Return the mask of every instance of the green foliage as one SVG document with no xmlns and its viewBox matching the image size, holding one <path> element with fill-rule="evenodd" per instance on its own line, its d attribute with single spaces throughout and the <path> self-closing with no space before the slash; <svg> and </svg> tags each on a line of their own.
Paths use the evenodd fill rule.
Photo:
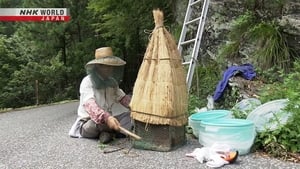
<svg viewBox="0 0 300 169">
<path fill-rule="evenodd" d="M 250 112 L 254 110 L 255 108 L 259 106 L 259 104 L 255 102 L 249 102 L 247 105 L 247 106 L 240 108 L 242 107 L 238 107 L 236 106 L 237 104 L 234 105 L 232 109 L 230 109 L 232 112 L 233 117 L 240 119 L 246 119 Z"/>
<path fill-rule="evenodd" d="M 264 82 L 266 82 L 266 85 L 261 88 L 260 93 L 260 99 L 263 103 L 274 100 L 279 99 L 288 98 L 287 92 L 290 90 L 288 86 L 286 86 L 286 76 L 289 74 L 287 74 L 282 71 L 278 71 L 278 72 L 274 74 Z M 281 80 L 278 79 L 280 78 Z M 266 76 L 265 74 L 264 76 Z"/>
<path fill-rule="evenodd" d="M 14 86 L 8 86 L 8 84 L 12 81 L 17 81 L 13 79 L 13 77 L 16 69 L 19 69 L 21 65 L 25 62 L 24 58 L 20 57 L 18 57 L 19 55 L 14 49 L 16 42 L 16 38 L 10 38 L 6 36 L 2 35 L 0 35 L 0 56 L 1 54 L 0 61 L 1 65 L 0 70 L 0 87 L 0 101 L 1 99 L 0 106 L 1 108 L 5 108 L 8 105 L 14 104 L 13 100 L 14 98 L 18 99 L 17 95 L 22 91 L 27 91 L 28 89 L 29 88 L 23 86 L 23 82 L 21 86 L 20 85 Z M 19 90 L 15 89 L 17 88 L 21 89 Z"/>
<path fill-rule="evenodd" d="M 232 114 L 234 118 L 242 119 L 246 119 L 248 115 L 248 112 L 239 110 L 240 109 L 233 108 L 229 111 L 232 111 Z"/>
<path fill-rule="evenodd" d="M 72 99 L 77 98 L 77 95 L 80 81 L 85 74 L 84 65 L 90 60 L 94 58 L 94 51 L 99 45 L 103 46 L 101 37 L 95 37 L 92 27 L 93 20 L 89 13 L 86 12 L 87 1 L 82 1 L 78 2 L 73 0 L 61 1 L 58 0 L 54 1 L 28 1 L 20 2 L 20 5 L 26 7 L 66 7 L 70 9 L 72 18 L 70 22 L 58 23 L 51 22 L 33 23 L 15 23 L 11 26 L 2 24 L 0 26 L 0 31 L 8 35 L 8 37 L 0 38 L 0 53 L 2 54 L 0 61 L 3 61 L 3 74 L 0 73 L 2 83 L 0 96 L 1 100 L 0 107 L 18 107 L 30 105 L 37 103 L 37 96 L 39 100 L 39 104 L 43 104 L 68 99 Z M 10 7 L 9 3 L 5 3 L 4 7 Z M 6 32 L 7 28 L 13 32 Z M 38 94 L 36 81 L 38 81 Z M 2 25 L 6 29 L 1 29 Z M 1 43 L 3 40 L 6 43 Z"/>
<path fill-rule="evenodd" d="M 220 79 L 220 75 L 219 73 L 220 71 L 217 62 L 216 62 L 212 60 L 208 60 L 207 63 L 202 63 L 201 65 L 197 65 L 194 76 L 193 77 L 192 85 L 190 90 L 189 111 L 190 112 L 196 108 L 201 108 L 207 106 L 207 102 L 208 102 L 207 98 L 209 95 L 213 95 L 215 88 L 215 87 Z"/>
<path fill-rule="evenodd" d="M 284 8 L 284 6 L 287 2 L 287 0 L 245 0 L 241 2 L 247 11 L 248 10 L 255 12 L 258 16 L 266 18 L 272 18 L 279 17 L 282 15 Z"/>
<path fill-rule="evenodd" d="M 255 15 L 255 13 L 247 11 L 245 14 L 241 15 L 232 23 L 232 27 L 228 36 L 229 41 L 225 44 L 219 49 L 219 58 L 227 58 L 235 63 L 247 62 L 251 62 L 258 67 L 262 69 L 269 69 L 273 67 L 276 67 L 285 71 L 288 71 L 290 67 L 290 63 L 295 59 L 296 55 L 292 46 L 288 42 L 286 38 L 284 33 L 278 23 L 273 19 L 260 18 L 259 16 Z M 244 48 L 253 48 L 252 52 L 248 53 L 246 59 L 241 53 Z"/>
<path fill-rule="evenodd" d="M 246 11 L 244 14 L 239 16 L 239 17 L 232 21 L 231 31 L 230 31 L 228 36 L 229 38 L 230 39 L 234 41 L 242 41 L 243 38 L 245 38 L 245 36 L 248 30 L 252 27 L 258 22 L 253 13 L 249 11 Z"/>
<path fill-rule="evenodd" d="M 286 157 L 288 152 L 286 148 L 278 142 L 278 138 L 276 136 L 280 133 L 278 129 L 275 131 L 271 131 L 260 133 L 256 136 L 254 146 L 253 148 L 255 149 L 259 149 L 269 153 L 270 154 L 275 157 Z"/>
<path fill-rule="evenodd" d="M 274 22 L 269 23 L 265 22 L 261 22 L 253 27 L 249 32 L 247 36 L 255 43 L 257 44 L 260 50 L 258 50 L 254 54 L 254 60 L 257 60 L 256 64 L 261 68 L 270 68 L 274 66 L 280 67 L 279 68 L 287 71 L 289 69 L 291 61 L 293 60 L 292 56 L 290 55 L 289 48 L 287 41 L 281 31 L 278 25 Z"/>
<path fill-rule="evenodd" d="M 138 53 L 143 52 L 147 44 L 149 35 L 145 34 L 144 31 L 146 29 L 152 30 L 154 27 L 154 21 L 152 13 L 152 10 L 156 8 L 161 8 L 165 15 L 166 25 L 174 20 L 171 14 L 172 1 L 161 1 L 157 0 L 149 1 L 138 1 L 128 0 L 124 1 L 116 0 L 113 1 L 109 0 L 105 0 L 99 1 L 93 0 L 89 2 L 88 10 L 89 8 L 91 12 L 93 12 L 98 21 L 93 24 L 97 33 L 101 34 L 107 41 L 107 45 L 109 45 L 118 48 L 115 50 L 121 55 L 123 51 L 118 51 L 117 49 L 121 49 L 125 47 L 126 52 L 130 52 L 135 49 L 132 54 L 134 54 L 138 49 Z M 131 55 L 127 56 L 131 58 Z"/>
<path fill-rule="evenodd" d="M 109 46 L 113 47 L 115 56 L 123 57 L 127 62 L 124 79 L 121 86 L 127 93 L 131 91 L 148 42 L 149 34 L 143 33 L 146 28 L 150 30 L 154 28 L 152 10 L 156 8 L 162 9 L 165 15 L 165 25 L 172 28 L 177 26 L 171 24 L 174 20 L 174 0 L 163 1 L 157 0 L 150 1 L 116 0 L 113 1 L 109 0 L 95 1 L 97 0 L 83 1 L 68 0 L 62 1 L 58 0 L 48 1 L 43 0 L 17 1 L 0 0 L 0 7 L 58 7 L 70 9 L 71 20 L 68 22 L 42 22 L 38 23 L 34 22 L 6 22 L 0 23 L 0 61 L 1 65 L 0 80 L 1 84 L 0 93 L 0 108 L 18 107 L 36 104 L 38 99 L 40 104 L 50 103 L 66 99 L 73 99 L 78 97 L 78 88 L 83 77 L 86 74 L 84 66 L 90 60 L 94 58 L 95 49 L 104 46 Z"/>
<path fill-rule="evenodd" d="M 256 141 L 256 148 L 262 148 L 266 151 L 275 156 L 281 156 L 280 153 L 289 152 L 300 152 L 300 122 L 299 124 L 300 116 L 300 95 L 299 90 L 300 92 L 300 87 L 297 82 L 300 80 L 300 62 L 298 59 L 294 64 L 293 72 L 283 77 L 283 83 L 274 83 L 266 86 L 261 94 L 261 98 L 264 102 L 276 99 L 288 98 L 289 100 L 288 104 L 285 110 L 292 113 L 292 115 L 289 119 L 288 123 L 285 125 L 280 127 L 274 131 L 269 131 L 259 134 Z"/>
<path fill-rule="evenodd" d="M 280 126 L 274 131 L 267 131 L 262 133 L 258 133 L 255 143 L 255 149 L 260 149 L 265 151 L 274 156 L 284 158 L 288 157 L 289 152 L 300 152 L 299 142 L 300 132 L 300 115 L 299 111 L 300 97 L 299 93 L 300 89 L 298 84 L 300 68 L 298 60 L 295 64 L 294 69 L 292 64 L 299 55 L 294 52 L 296 47 L 287 40 L 287 34 L 283 31 L 276 18 L 281 16 L 285 0 L 279 0 L 275 1 L 269 0 L 264 1 L 254 0 L 243 1 L 246 12 L 232 22 L 230 33 L 228 35 L 228 41 L 219 49 L 218 56 L 219 63 L 226 64 L 225 60 L 229 60 L 230 62 L 239 64 L 249 62 L 254 64 L 259 75 L 258 80 L 268 84 L 260 90 L 260 99 L 262 103 L 276 99 L 289 98 L 289 103 L 285 111 L 293 113 L 287 124 Z M 219 107 L 228 107 L 234 104 L 238 97 L 238 91 L 233 88 L 225 91 L 226 102 L 221 102 Z M 243 112 L 233 109 L 234 116 L 240 118 L 246 118 L 248 112 Z M 217 102 L 216 107 L 219 106 Z"/>
<path fill-rule="evenodd" d="M 283 158 L 286 159 L 289 155 L 290 152 L 297 153 L 299 153 L 300 151 L 299 141 L 300 137 L 299 135 L 300 129 L 299 125 L 295 124 L 295 123 L 294 119 L 284 126 L 281 126 L 277 129 L 274 131 L 269 131 L 263 132 L 258 134 L 255 140 L 254 146 L 253 148 L 257 150 L 262 150 L 275 157 Z M 299 116 L 296 120 L 299 120 Z"/>
<path fill-rule="evenodd" d="M 239 54 L 240 42 L 238 41 L 230 41 L 228 42 L 220 48 L 219 55 L 220 59 L 218 60 L 222 59 L 223 60 L 221 61 L 226 60 L 222 58 L 226 58 L 230 59 L 233 58 L 233 59 L 237 57 Z"/>
<path fill-rule="evenodd" d="M 131 92 L 138 72 L 138 69 L 142 61 L 149 39 L 150 34 L 144 32 L 150 32 L 154 27 L 154 21 L 152 11 L 153 9 L 160 8 L 164 13 L 165 27 L 170 26 L 173 22 L 175 18 L 173 9 L 175 0 L 166 0 L 168 1 L 154 0 L 149 1 L 147 0 L 136 1 L 132 0 L 104 0 L 100 1 L 96 0 L 90 0 L 88 6 L 89 11 L 93 13 L 94 19 L 97 21 L 92 24 L 97 34 L 101 35 L 104 39 L 105 45 L 110 46 L 114 49 L 114 54 L 123 58 L 127 61 L 124 74 L 124 84 L 120 86 L 127 92 Z"/>
<path fill-rule="evenodd" d="M 267 69 L 256 68 L 256 71 L 258 75 L 259 73 L 259 77 L 258 77 L 260 81 L 264 82 L 265 84 L 269 84 L 276 83 L 281 82 L 279 83 L 283 82 L 283 79 L 285 75 L 285 72 L 281 69 L 277 68 L 279 67 L 274 66 L 274 67 Z"/>
<path fill-rule="evenodd" d="M 196 68 L 195 74 L 193 78 L 193 82 L 190 90 L 189 107 L 189 113 L 197 107 L 198 108 L 206 107 L 208 102 L 208 97 L 213 95 L 217 85 L 222 78 L 222 74 L 219 73 L 222 72 L 222 65 L 218 64 L 219 62 L 214 61 L 210 60 L 207 60 L 207 63 L 202 63 L 201 66 L 199 64 Z M 237 87 L 227 87 L 227 88 L 224 92 L 222 97 L 216 102 L 214 104 L 214 108 L 217 109 L 230 109 L 236 104 L 239 99 L 240 95 L 239 91 Z"/>
<path fill-rule="evenodd" d="M 225 91 L 224 90 L 222 97 L 218 100 L 219 101 L 215 103 L 215 108 L 218 109 L 230 109 L 238 102 L 240 98 L 240 95 L 239 88 L 234 86 L 232 87 L 227 87 Z"/>
<path fill-rule="evenodd" d="M 246 42 L 247 41 L 246 36 L 248 31 L 257 21 L 257 20 L 252 13 L 248 11 L 249 12 L 245 12 L 245 14 L 241 15 L 236 19 L 232 21 L 232 24 L 231 29 L 228 35 L 228 42 L 220 47 L 218 54 L 220 59 L 225 58 L 232 60 L 231 59 L 239 58 L 241 57 L 239 52 L 242 47 Z"/>
<path fill-rule="evenodd" d="M 188 114 L 189 116 L 195 112 L 194 110 L 197 108 L 199 108 L 203 107 L 203 102 L 201 105 L 201 98 L 200 98 L 197 96 L 193 94 L 191 94 L 190 93 L 189 98 L 188 102 L 189 100 L 188 109 Z"/>
</svg>

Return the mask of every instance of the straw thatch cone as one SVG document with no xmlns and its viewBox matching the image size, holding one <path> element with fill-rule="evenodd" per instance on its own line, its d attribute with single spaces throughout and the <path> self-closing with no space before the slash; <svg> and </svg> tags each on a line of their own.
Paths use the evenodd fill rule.
<svg viewBox="0 0 300 169">
<path fill-rule="evenodd" d="M 185 82 L 186 74 L 182 64 L 182 60 L 173 37 L 163 26 L 163 13 L 159 10 L 153 10 L 155 26 L 141 66 L 134 86 L 132 99 L 130 105 L 132 118 L 145 123 L 176 126 L 181 126 L 187 123 L 187 108 L 188 104 L 187 91 L 187 87 Z"/>
</svg>

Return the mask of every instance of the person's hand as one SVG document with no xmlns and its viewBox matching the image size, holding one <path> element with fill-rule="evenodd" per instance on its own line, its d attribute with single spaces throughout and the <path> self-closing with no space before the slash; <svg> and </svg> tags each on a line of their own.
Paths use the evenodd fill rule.
<svg viewBox="0 0 300 169">
<path fill-rule="evenodd" d="M 107 120 L 107 124 L 109 128 L 114 130 L 119 131 L 120 129 L 120 124 L 116 118 L 112 116 L 109 116 Z"/>
<path fill-rule="evenodd" d="M 125 95 L 120 101 L 121 104 L 126 107 L 129 108 L 129 105 L 131 100 L 131 96 L 129 95 Z"/>
</svg>

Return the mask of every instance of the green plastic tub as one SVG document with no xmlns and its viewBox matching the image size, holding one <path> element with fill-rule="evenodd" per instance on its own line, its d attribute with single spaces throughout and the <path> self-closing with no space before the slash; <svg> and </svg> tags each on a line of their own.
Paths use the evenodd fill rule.
<svg viewBox="0 0 300 169">
<path fill-rule="evenodd" d="M 200 125 L 200 122 L 204 120 L 218 119 L 223 118 L 229 118 L 231 116 L 232 112 L 227 110 L 211 110 L 203 112 L 198 112 L 191 115 L 188 120 L 189 121 L 189 125 L 192 129 L 193 133 L 194 136 L 198 138 Z"/>
<path fill-rule="evenodd" d="M 234 149 L 238 150 L 240 155 L 248 154 L 250 150 L 254 142 L 254 141 L 256 134 L 254 123 L 252 121 L 244 119 L 213 119 L 211 120 L 201 121 L 199 131 L 199 142 L 201 145 L 210 147 L 211 146 L 215 143 L 219 143 L 228 145 L 229 146 Z"/>
</svg>

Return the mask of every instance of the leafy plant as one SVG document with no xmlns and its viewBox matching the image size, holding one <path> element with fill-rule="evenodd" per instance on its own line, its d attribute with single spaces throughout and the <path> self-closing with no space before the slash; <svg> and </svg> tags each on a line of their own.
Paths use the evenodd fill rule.
<svg viewBox="0 0 300 169">
<path fill-rule="evenodd" d="M 196 112 L 195 111 L 194 112 L 195 108 L 199 107 L 197 108 L 201 107 L 200 99 L 201 100 L 198 96 L 197 96 L 193 94 L 190 94 L 189 97 L 188 111 L 188 115 L 190 115 Z"/>
<path fill-rule="evenodd" d="M 189 107 L 189 112 L 193 111 L 196 107 L 199 108 L 206 107 L 208 102 L 207 96 L 212 95 L 213 95 L 216 86 L 219 80 L 220 80 L 220 76 L 219 72 L 220 72 L 218 64 L 214 61 L 212 60 L 208 60 L 207 63 L 201 63 L 203 64 L 197 66 L 193 78 L 193 82 L 190 90 Z"/>
<path fill-rule="evenodd" d="M 293 56 L 291 54 L 290 56 L 289 47 L 287 41 L 279 27 L 278 24 L 273 21 L 269 22 L 264 22 L 259 23 L 251 28 L 247 34 L 247 37 L 251 40 L 256 44 L 259 50 L 255 51 L 253 61 L 255 60 L 257 65 L 261 68 L 270 68 L 274 66 L 284 70 L 286 71 L 289 69 L 291 61 Z"/>
<path fill-rule="evenodd" d="M 261 98 L 264 102 L 276 99 L 288 98 L 289 100 L 287 107 L 286 106 L 285 111 L 290 112 L 292 114 L 288 121 L 285 125 L 280 127 L 274 131 L 268 131 L 258 134 L 255 144 L 256 149 L 262 149 L 274 156 L 280 156 L 281 158 L 285 158 L 288 156 L 289 152 L 295 152 L 300 153 L 300 122 L 299 124 L 300 116 L 300 95 L 299 90 L 300 92 L 300 87 L 297 82 L 300 80 L 300 62 L 298 59 L 294 64 L 293 72 L 285 76 L 284 77 L 283 83 L 270 84 L 265 87 L 262 93 Z"/>
<path fill-rule="evenodd" d="M 227 43 L 222 46 L 219 50 L 218 58 L 226 58 L 230 61 L 235 63 L 248 62 L 252 62 L 258 67 L 262 69 L 269 69 L 273 67 L 276 67 L 285 71 L 289 70 L 291 66 L 290 63 L 292 63 L 296 55 L 294 51 L 294 47 L 288 43 L 286 36 L 281 28 L 278 23 L 274 19 L 266 18 L 261 18 L 255 14 L 257 13 L 247 11 L 245 14 L 241 15 L 235 20 L 232 22 L 232 26 L 229 34 Z"/>
<path fill-rule="evenodd" d="M 238 88 L 234 86 L 230 87 L 227 87 L 223 94 L 223 96 L 218 100 L 219 101 L 215 103 L 215 108 L 218 109 L 230 109 L 236 104 L 240 97 L 240 92 Z"/>
<path fill-rule="evenodd" d="M 278 129 L 274 131 L 269 131 L 263 132 L 258 134 L 255 140 L 254 147 L 254 149 L 259 149 L 264 151 L 270 154 L 275 157 L 282 157 L 286 158 L 288 153 L 288 151 L 286 147 L 279 143 L 278 139 L 276 136 L 280 133 Z"/>
<path fill-rule="evenodd" d="M 236 118 L 242 119 L 246 119 L 249 113 L 254 110 L 254 109 L 260 105 L 260 103 L 258 102 L 253 102 L 249 101 L 246 103 L 242 103 L 244 104 L 238 103 L 241 105 L 237 106 L 236 107 L 237 103 L 231 110 L 233 114 L 232 115 Z"/>
<path fill-rule="evenodd" d="M 240 50 L 246 42 L 247 41 L 245 38 L 247 33 L 252 26 L 257 22 L 256 19 L 252 13 L 248 11 L 241 15 L 236 19 L 232 21 L 231 25 L 231 29 L 228 35 L 228 39 L 230 39 L 223 45 L 222 45 L 218 52 L 218 57 L 221 58 L 226 58 L 230 60 L 238 58 L 240 58 Z"/>
</svg>

